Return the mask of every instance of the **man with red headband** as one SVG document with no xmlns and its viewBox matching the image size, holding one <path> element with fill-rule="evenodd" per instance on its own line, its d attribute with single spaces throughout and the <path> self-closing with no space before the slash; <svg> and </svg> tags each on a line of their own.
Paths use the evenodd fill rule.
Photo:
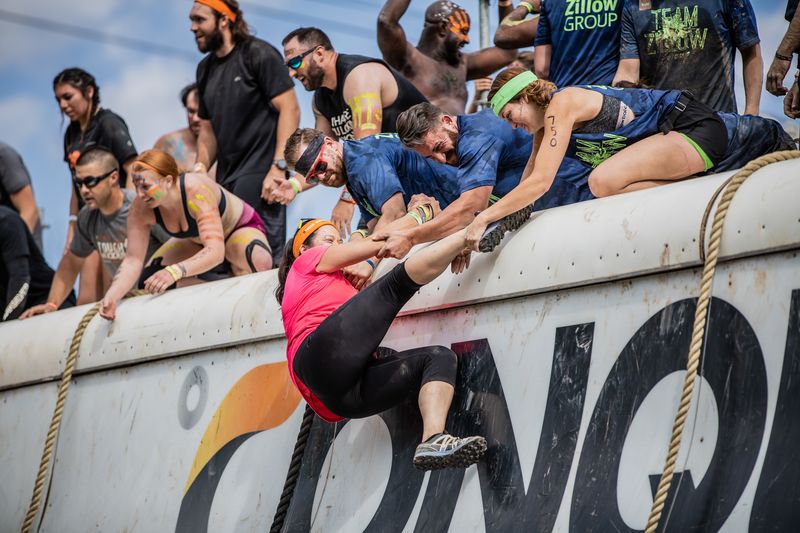
<svg viewBox="0 0 800 533">
<path fill-rule="evenodd" d="M 275 192 L 286 177 L 285 162 L 277 154 L 282 154 L 286 140 L 299 124 L 299 108 L 293 86 L 279 53 L 272 45 L 251 35 L 237 0 L 196 0 L 190 12 L 191 28 L 199 50 L 208 54 L 197 67 L 200 127 L 196 170 L 205 172 L 216 161 L 218 182 L 253 207 L 264 221 L 274 261 L 278 260 L 285 236 L 285 207 L 275 202 Z"/>
<path fill-rule="evenodd" d="M 461 51 L 469 43 L 470 17 L 462 7 L 451 1 L 436 1 L 429 5 L 425 13 L 425 21 L 420 39 L 416 47 L 409 42 L 399 21 L 408 8 L 411 0 L 388 0 L 381 11 L 378 20 L 378 43 L 384 59 L 412 82 L 429 101 L 450 114 L 457 115 L 465 112 L 467 101 L 466 81 L 486 77 L 515 59 L 517 50 L 505 50 L 493 47 L 466 54 Z M 511 0 L 501 0 L 498 4 L 499 19 L 503 19 L 513 8 Z"/>
</svg>

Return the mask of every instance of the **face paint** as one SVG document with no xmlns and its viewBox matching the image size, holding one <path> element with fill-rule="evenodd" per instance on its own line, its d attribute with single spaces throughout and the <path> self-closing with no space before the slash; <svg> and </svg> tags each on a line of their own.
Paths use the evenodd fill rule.
<svg viewBox="0 0 800 533">
<path fill-rule="evenodd" d="M 155 183 L 146 190 L 147 196 L 154 200 L 158 201 L 164 197 L 166 193 L 161 188 L 159 183 Z"/>
<path fill-rule="evenodd" d="M 468 14 L 462 8 L 453 12 L 448 18 L 449 23 L 448 28 L 462 43 L 469 44 L 469 38 L 468 34 L 470 27 L 470 22 Z"/>
</svg>

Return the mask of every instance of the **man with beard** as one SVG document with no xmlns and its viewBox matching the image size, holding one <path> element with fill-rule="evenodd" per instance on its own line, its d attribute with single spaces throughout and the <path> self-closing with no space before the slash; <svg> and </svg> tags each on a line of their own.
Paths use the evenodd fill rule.
<svg viewBox="0 0 800 533">
<path fill-rule="evenodd" d="M 292 84 L 277 50 L 270 44 L 251 35 L 237 0 L 196 0 L 190 12 L 191 28 L 200 51 L 208 54 L 197 67 L 200 127 L 198 138 L 196 170 L 205 172 L 217 160 L 217 181 L 253 207 L 264 221 L 275 264 L 279 261 L 285 238 L 285 207 L 275 201 L 275 192 L 286 179 L 286 163 L 274 155 L 283 153 L 286 140 L 299 124 L 299 108 Z"/>
<path fill-rule="evenodd" d="M 412 82 L 429 101 L 452 115 L 464 113 L 467 102 L 466 81 L 485 77 L 513 61 L 516 56 L 516 50 L 504 50 L 494 47 L 471 53 L 462 53 L 461 49 L 469 43 L 470 17 L 464 9 L 452 1 L 436 1 L 427 8 L 423 30 L 416 48 L 409 42 L 399 21 L 408 8 L 411 0 L 388 0 L 381 11 L 378 20 L 378 43 L 384 59 Z M 512 2 L 507 0 L 498 3 L 499 18 L 503 19 L 512 9 Z"/>
<path fill-rule="evenodd" d="M 387 241 L 379 256 L 401 258 L 415 245 L 448 235 L 466 226 L 474 219 L 475 213 L 483 210 L 516 187 L 523 176 L 529 174 L 526 170 L 533 147 L 533 136 L 521 128 L 515 128 L 488 109 L 476 114 L 453 116 L 427 102 L 414 106 L 399 116 L 397 123 L 399 138 L 405 146 L 434 161 L 457 167 L 457 181 L 464 192 L 432 221 L 408 230 L 374 236 Z M 593 198 L 586 183 L 577 186 L 562 178 L 563 174 L 560 169 L 550 190 L 533 204 L 536 211 Z"/>
<path fill-rule="evenodd" d="M 180 99 L 186 112 L 187 127 L 172 132 L 164 135 L 158 139 L 153 148 L 161 150 L 171 155 L 176 161 L 181 169 L 191 169 L 197 160 L 197 140 L 200 130 L 200 119 L 198 115 L 199 100 L 196 83 L 191 83 L 182 89 L 180 93 Z M 210 177 L 215 177 L 215 167 L 208 172 Z"/>
<path fill-rule="evenodd" d="M 342 140 L 357 139 L 380 133 L 396 132 L 396 118 L 401 112 L 418 103 L 426 101 L 424 96 L 407 80 L 381 60 L 357 55 L 340 54 L 335 51 L 328 36 L 318 28 L 305 27 L 294 30 L 283 39 L 284 55 L 289 73 L 301 82 L 305 89 L 314 92 L 313 107 L 316 119 L 316 129 L 335 139 Z M 345 189 L 333 212 L 332 219 L 342 235 L 348 234 L 355 203 Z M 303 183 L 296 187 L 296 193 L 308 186 Z"/>
</svg>

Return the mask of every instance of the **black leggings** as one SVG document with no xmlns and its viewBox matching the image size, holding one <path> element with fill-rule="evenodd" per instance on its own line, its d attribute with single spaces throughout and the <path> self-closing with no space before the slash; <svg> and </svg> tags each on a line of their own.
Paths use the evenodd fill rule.
<svg viewBox="0 0 800 533">
<path fill-rule="evenodd" d="M 383 411 L 401 402 L 411 393 L 416 394 L 422 385 L 430 381 L 442 381 L 455 386 L 457 358 L 453 351 L 442 346 L 433 346 L 392 353 L 383 357 L 378 356 L 390 350 L 379 349 L 379 345 L 399 311 L 420 287 L 407 274 L 403 262 L 387 274 L 347 301 L 323 321 L 303 342 L 297 351 L 293 363 L 295 374 L 333 413 L 346 418 L 363 418 Z"/>
</svg>

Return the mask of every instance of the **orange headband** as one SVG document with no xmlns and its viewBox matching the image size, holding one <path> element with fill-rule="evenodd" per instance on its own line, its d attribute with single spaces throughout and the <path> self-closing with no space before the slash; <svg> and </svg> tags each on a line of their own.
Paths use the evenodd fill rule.
<svg viewBox="0 0 800 533">
<path fill-rule="evenodd" d="M 138 160 L 134 162 L 133 166 L 135 167 L 139 166 L 143 167 L 152 171 L 159 175 L 162 175 L 160 171 L 153 166 L 143 161 Z"/>
<path fill-rule="evenodd" d="M 224 15 L 228 17 L 231 22 L 235 22 L 237 18 L 236 14 L 230 9 L 230 7 L 221 0 L 194 0 L 200 4 L 205 5 Z"/>
<path fill-rule="evenodd" d="M 315 219 L 305 224 L 304 224 L 296 234 L 293 240 L 293 252 L 296 259 L 300 254 L 300 249 L 310 235 L 322 227 L 328 225 L 335 227 L 332 222 L 324 219 Z"/>
</svg>

